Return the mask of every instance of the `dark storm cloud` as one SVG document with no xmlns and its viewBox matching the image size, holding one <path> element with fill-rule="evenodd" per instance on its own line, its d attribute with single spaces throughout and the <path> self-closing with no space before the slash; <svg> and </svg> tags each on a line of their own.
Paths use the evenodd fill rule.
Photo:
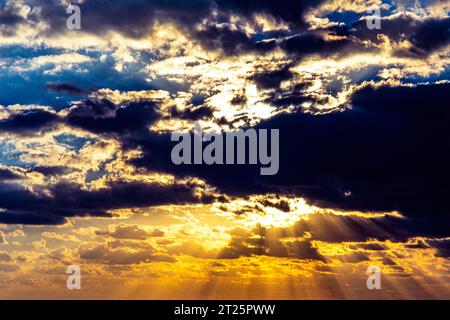
<svg viewBox="0 0 450 320">
<path fill-rule="evenodd" d="M 79 4 L 82 11 L 82 30 L 78 31 L 102 35 L 113 30 L 133 38 L 142 38 L 147 36 L 157 22 L 174 23 L 186 34 L 195 39 L 207 49 L 221 49 L 225 54 L 232 55 L 248 52 L 264 53 L 280 46 L 290 54 L 295 54 L 300 58 L 308 54 L 319 54 L 324 55 L 337 54 L 342 55 L 353 52 L 370 50 L 360 44 L 360 40 L 370 40 L 377 43 L 381 34 L 387 35 L 392 41 L 408 40 L 413 44 L 413 48 L 396 53 L 400 55 L 422 56 L 441 48 L 449 43 L 449 18 L 419 18 L 406 14 L 382 18 L 382 28 L 378 30 L 368 30 L 365 20 L 361 20 L 350 26 L 341 25 L 326 28 L 319 31 L 336 35 L 345 35 L 344 39 L 326 41 L 315 33 L 306 32 L 307 28 L 303 18 L 308 9 L 314 8 L 324 2 L 323 0 L 264 0 L 241 1 L 237 0 L 197 0 L 190 1 L 178 0 L 139 0 L 115 1 L 113 6 L 108 0 L 88 0 Z M 230 27 L 230 16 L 234 15 L 251 22 L 256 14 L 264 14 L 289 25 L 291 37 L 284 35 L 273 35 L 277 40 L 260 41 L 241 30 Z M 58 0 L 45 1 L 27 0 L 26 3 L 33 9 L 28 17 L 29 22 L 46 21 L 50 26 L 49 33 L 66 33 L 66 6 Z M 10 27 L 26 21 L 16 13 L 16 7 L 2 5 L 0 13 L 0 22 L 3 16 L 3 24 Z M 201 29 L 195 27 L 203 22 Z"/>
<path fill-rule="evenodd" d="M 40 212 L 9 212 L 7 211 L 0 214 L 0 223 L 7 224 L 12 224 L 35 225 L 61 225 L 66 223 L 67 221 L 65 217 L 51 214 L 43 212 L 39 213 Z"/>
<path fill-rule="evenodd" d="M 3 6 L 1 7 L 0 8 L 0 25 L 4 25 L 13 26 L 20 23 L 25 21 L 25 20 L 19 13 L 17 9 L 19 8 L 12 6 Z"/>
<path fill-rule="evenodd" d="M 322 98 L 312 97 L 311 94 L 304 93 L 305 89 L 311 85 L 313 82 L 308 80 L 294 85 L 288 89 L 280 89 L 279 87 L 269 92 L 268 97 L 264 101 L 269 104 L 277 107 L 280 109 L 293 106 L 299 106 L 306 102 L 316 103 L 320 104 L 324 104 L 328 102 L 326 97 Z"/>
<path fill-rule="evenodd" d="M 230 0 L 193 0 L 189 1 L 181 0 L 137 0 L 115 1 L 113 6 L 109 0 L 86 0 L 79 5 L 83 13 L 83 30 L 99 34 L 113 30 L 134 37 L 144 37 L 155 21 L 172 22 L 191 30 L 195 24 L 210 16 L 213 9 L 224 15 L 234 14 L 242 16 L 251 20 L 255 14 L 264 14 L 296 26 L 303 24 L 303 16 L 307 10 L 321 4 L 324 0 L 250 0 L 246 1 Z M 37 0 L 29 0 L 25 2 L 32 7 L 41 7 L 40 17 L 50 23 L 53 32 L 60 32 L 65 26 L 66 20 L 66 6 L 57 0 L 50 0 L 43 3 Z M 76 0 L 73 4 L 77 4 Z"/>
<path fill-rule="evenodd" d="M 65 120 L 69 125 L 87 130 L 96 133 L 108 133 L 125 134 L 128 132 L 135 132 L 143 129 L 154 121 L 160 118 L 154 102 L 149 101 L 126 103 L 122 105 L 117 105 L 106 99 L 97 100 L 93 99 L 88 99 L 78 106 L 72 109 Z"/>
<path fill-rule="evenodd" d="M 298 58 L 302 58 L 308 55 L 317 54 L 324 57 L 335 55 L 336 56 L 343 56 L 357 52 L 376 52 L 375 50 L 366 48 L 357 39 L 345 38 L 334 40 L 325 40 L 323 35 L 315 33 L 303 33 L 305 34 L 296 35 L 283 40 L 280 45 L 282 49 Z"/>
<path fill-rule="evenodd" d="M 0 168 L 0 182 L 4 181 L 19 180 L 23 179 L 24 177 L 24 176 L 10 169 L 11 168 L 3 167 L 5 168 Z"/>
<path fill-rule="evenodd" d="M 446 45 L 450 44 L 450 17 L 445 19 L 435 20 L 431 20 L 421 24 L 418 27 L 411 35 L 411 41 L 414 46 L 423 52 L 428 53 L 440 49 Z"/>
<path fill-rule="evenodd" d="M 14 114 L 7 118 L 0 121 L 0 133 L 11 133 L 16 134 L 21 136 L 38 135 L 44 131 L 51 130 L 60 120 L 58 116 L 54 113 L 45 110 L 35 109 L 30 109 L 32 110 L 27 110 Z"/>
<path fill-rule="evenodd" d="M 320 205 L 330 205 L 345 209 L 374 210 L 398 210 L 412 216 L 432 216 L 444 219 L 447 211 L 446 206 L 449 193 L 448 182 L 449 175 L 450 145 L 449 137 L 450 112 L 446 103 L 450 97 L 450 84 L 422 85 L 415 87 L 382 87 L 377 89 L 370 87 L 361 90 L 352 97 L 353 110 L 322 116 L 299 114 L 294 116 L 284 115 L 269 121 L 264 126 L 281 129 L 281 162 L 279 175 L 268 180 L 274 184 L 291 185 L 292 190 L 317 201 Z"/>
<path fill-rule="evenodd" d="M 213 117 L 213 113 L 211 109 L 205 106 L 197 106 L 199 107 L 194 107 L 186 109 L 182 111 L 179 110 L 175 107 L 172 108 L 170 114 L 171 112 L 171 117 L 180 119 L 187 120 L 195 121 L 203 119 L 209 119 Z"/>
<path fill-rule="evenodd" d="M 437 249 L 437 256 L 445 258 L 449 258 L 450 256 L 450 238 L 446 238 L 448 239 L 436 239 L 428 240 L 427 243 L 432 247 Z"/>
<path fill-rule="evenodd" d="M 449 258 L 450 256 L 450 238 L 444 238 L 440 239 L 429 239 L 419 240 L 415 243 L 406 244 L 405 247 L 413 249 L 428 249 L 433 248 L 437 250 L 436 252 L 436 256 L 445 258 Z"/>
<path fill-rule="evenodd" d="M 309 55 L 319 55 L 324 57 L 333 56 L 342 57 L 356 52 L 367 53 L 377 53 L 378 49 L 368 47 L 362 44 L 357 37 L 352 37 L 351 32 L 347 29 L 347 37 L 343 37 L 339 39 L 326 39 L 325 35 L 337 35 L 336 28 L 326 29 L 315 31 L 309 31 L 305 28 L 298 30 L 295 29 L 289 33 L 285 34 L 281 33 L 272 38 L 267 38 L 263 41 L 254 36 L 248 35 L 244 31 L 232 29 L 226 26 L 219 26 L 212 24 L 199 31 L 194 30 L 190 33 L 205 49 L 214 50 L 221 49 L 226 55 L 237 55 L 250 52 L 262 54 L 280 48 L 297 61 Z"/>
<path fill-rule="evenodd" d="M 40 173 L 46 176 L 58 176 L 70 173 L 77 170 L 77 169 L 61 166 L 36 166 L 32 168 L 32 171 Z"/>
<path fill-rule="evenodd" d="M 284 212 L 290 212 L 291 209 L 289 203 L 285 200 L 277 200 L 263 199 L 265 200 L 261 200 L 258 202 L 267 207 L 272 207 Z"/>
<path fill-rule="evenodd" d="M 280 170 L 277 176 L 261 177 L 256 166 L 201 166 L 173 166 L 170 159 L 171 144 L 169 135 L 127 136 L 123 141 L 124 146 L 132 148 L 141 147 L 144 157 L 132 161 L 135 165 L 172 173 L 181 176 L 188 175 L 199 176 L 226 193 L 245 195 L 263 192 L 279 192 L 304 196 L 317 205 L 352 210 L 385 211 L 397 210 L 417 220 L 418 225 L 427 217 L 432 218 L 434 222 L 428 229 L 444 235 L 448 230 L 446 220 L 449 193 L 448 180 L 450 176 L 448 164 L 450 160 L 450 111 L 447 106 L 450 96 L 450 84 L 443 83 L 431 85 L 419 85 L 415 87 L 394 87 L 384 86 L 376 88 L 369 86 L 356 92 L 351 101 L 353 106 L 351 110 L 318 116 L 302 113 L 280 115 L 260 124 L 257 128 L 280 128 Z"/>
<path fill-rule="evenodd" d="M 258 88 L 263 89 L 269 89 L 278 88 L 283 81 L 288 80 L 294 77 L 294 74 L 289 70 L 293 65 L 289 64 L 277 70 L 271 71 L 258 71 L 253 74 L 249 79 L 254 81 L 258 87 Z"/>
<path fill-rule="evenodd" d="M 245 32 L 237 30 L 232 30 L 228 28 L 214 26 L 210 26 L 204 30 L 196 31 L 193 34 L 194 38 L 204 47 L 209 50 L 215 50 L 219 49 L 227 55 L 237 55 L 241 53 L 246 53 L 251 52 L 260 53 L 269 52 L 277 47 L 275 40 L 261 41 L 256 41 L 246 34 Z"/>
<path fill-rule="evenodd" d="M 210 13 L 212 6 L 212 1 L 208 0 L 193 0 L 189 1 L 179 0 L 137 0 L 115 1 L 113 5 L 107 0 L 88 0 L 83 2 L 80 6 L 83 12 L 83 30 L 94 33 L 99 34 L 111 31 L 116 31 L 130 37 L 140 38 L 146 36 L 156 21 L 177 23 L 177 25 L 191 29 L 195 23 L 197 23 L 206 17 Z M 45 17 L 51 21 L 54 16 L 50 13 Z M 55 21 L 55 26 L 61 23 L 65 23 L 65 21 Z"/>
<path fill-rule="evenodd" d="M 80 94 L 85 93 L 85 90 L 74 85 L 69 83 L 55 83 L 51 82 L 46 84 L 46 88 L 52 91 L 57 92 L 68 93 L 66 94 L 76 95 Z"/>
<path fill-rule="evenodd" d="M 303 17 L 307 10 L 320 4 L 324 0 L 305 0 L 299 1 L 283 0 L 279 1 L 267 0 L 250 1 L 218 0 L 195 0 L 191 1 L 177 0 L 139 0 L 115 1 L 113 6 L 108 0 L 88 0 L 79 4 L 82 14 L 82 29 L 78 32 L 86 32 L 101 35 L 111 31 L 117 32 L 133 38 L 144 38 L 152 29 L 156 22 L 175 23 L 181 30 L 195 39 L 207 49 L 220 49 L 226 54 L 233 55 L 245 52 L 267 52 L 277 47 L 275 40 L 259 41 L 244 32 L 230 27 L 229 22 L 231 15 L 236 15 L 251 22 L 256 14 L 262 14 L 272 17 L 281 22 L 288 23 L 294 31 L 307 30 Z M 27 0 L 26 2 L 32 9 L 27 22 L 36 23 L 44 20 L 49 25 L 48 33 L 62 33 L 66 32 L 67 7 L 58 0 L 41 1 L 35 0 Z M 196 28 L 197 24 L 207 21 L 209 22 L 200 29 Z M 26 21 L 14 21 L 10 19 L 12 24 Z M 212 16 L 213 10 L 217 15 Z M 273 34 L 276 38 L 281 35 Z"/>
<path fill-rule="evenodd" d="M 76 0 L 73 4 L 79 5 L 82 11 L 82 16 L 83 32 L 102 34 L 112 31 L 118 32 L 130 37 L 139 38 L 146 36 L 153 26 L 155 21 L 172 22 L 191 27 L 209 14 L 212 8 L 213 2 L 209 0 L 194 0 L 190 1 L 176 0 L 138 0 L 116 1 L 112 3 L 108 0 L 87 0 L 80 4 Z M 36 21 L 43 20 L 50 24 L 50 32 L 56 33 L 65 32 L 67 14 L 66 12 L 67 6 L 62 3 L 58 0 L 51 0 L 43 2 L 38 0 L 29 0 L 25 2 L 35 8 L 42 9 L 33 16 Z"/>
<path fill-rule="evenodd" d="M 79 216 L 111 217 L 107 210 L 135 207 L 143 207 L 167 204 L 179 204 L 204 202 L 209 204 L 215 197 L 207 195 L 199 197 L 194 195 L 193 186 L 189 184 L 177 184 L 168 186 L 135 182 L 118 182 L 109 184 L 106 188 L 93 191 L 82 190 L 80 185 L 60 183 L 50 187 L 51 196 L 44 194 L 37 194 L 16 185 L 6 184 L 0 184 L 0 207 L 6 210 L 0 214 L 0 223 L 13 224 L 31 224 L 35 225 L 56 224 L 62 224 L 66 222 L 66 218 Z"/>
<path fill-rule="evenodd" d="M 219 9 L 229 12 L 248 17 L 252 17 L 256 13 L 265 14 L 273 17 L 277 19 L 291 24 L 297 26 L 304 23 L 303 16 L 308 9 L 315 7 L 321 4 L 324 0 L 262 0 L 264 1 L 256 0 L 249 0 L 245 1 L 237 0 L 216 0 Z"/>
<path fill-rule="evenodd" d="M 348 32 L 360 40 L 370 40 L 376 43 L 380 41 L 380 35 L 387 35 L 391 41 L 397 42 L 407 40 L 412 44 L 411 48 L 399 50 L 396 54 L 417 57 L 425 56 L 450 44 L 450 18 L 424 18 L 420 19 L 410 15 L 403 14 L 392 17 L 383 18 L 381 21 L 381 29 L 368 30 L 365 20 L 361 20 L 354 24 Z"/>
</svg>

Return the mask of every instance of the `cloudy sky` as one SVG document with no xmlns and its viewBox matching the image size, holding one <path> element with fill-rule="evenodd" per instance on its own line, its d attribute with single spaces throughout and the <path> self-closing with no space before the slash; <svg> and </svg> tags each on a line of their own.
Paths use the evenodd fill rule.
<svg viewBox="0 0 450 320">
<path fill-rule="evenodd" d="M 344 298 L 450 298 L 450 219 L 449 215 L 450 141 L 450 21 L 447 0 L 401 1 L 363 0 L 87 0 L 71 1 L 81 8 L 81 30 L 69 30 L 66 25 L 68 0 L 0 0 L 0 298 L 134 298 L 145 299 L 278 298 L 283 299 Z M 175 166 L 170 160 L 172 132 L 192 131 L 196 122 L 207 130 L 229 132 L 248 128 L 280 130 L 280 169 L 276 176 L 260 176 L 258 165 Z M 82 290 L 66 289 L 66 268 L 71 265 L 81 266 Z M 382 290 L 367 290 L 367 267 L 378 266 L 382 273 Z M 380 29 L 368 29 L 369 6 L 381 9 Z"/>
</svg>

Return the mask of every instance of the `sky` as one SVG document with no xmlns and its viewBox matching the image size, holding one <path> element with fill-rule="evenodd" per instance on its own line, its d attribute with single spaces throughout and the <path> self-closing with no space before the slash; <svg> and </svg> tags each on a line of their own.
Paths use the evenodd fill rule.
<svg viewBox="0 0 450 320">
<path fill-rule="evenodd" d="M 80 8 L 81 28 L 72 30 L 67 27 L 69 0 L 0 0 L 0 299 L 450 299 L 450 220 L 448 207 L 450 168 L 450 23 L 448 1 L 316 0 L 115 0 L 87 0 L 71 1 Z M 207 132 L 232 132 L 251 129 L 279 129 L 279 170 L 276 175 L 262 176 L 257 165 L 175 165 L 171 160 L 173 132 L 193 132 L 197 123 Z M 69 290 L 66 285 L 68 266 L 80 266 L 81 290 Z M 377 266 L 381 273 L 381 290 L 367 289 L 368 267 Z M 380 9 L 380 29 L 367 27 L 374 18 L 372 8 Z"/>
</svg>

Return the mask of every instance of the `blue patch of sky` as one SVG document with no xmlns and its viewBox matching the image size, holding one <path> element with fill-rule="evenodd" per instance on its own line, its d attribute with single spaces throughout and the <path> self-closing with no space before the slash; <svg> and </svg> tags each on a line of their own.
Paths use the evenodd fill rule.
<svg viewBox="0 0 450 320">
<path fill-rule="evenodd" d="M 11 166 L 26 167 L 30 165 L 30 163 L 22 161 L 20 157 L 21 157 L 21 155 L 25 153 L 16 149 L 15 145 L 11 142 L 7 141 L 1 141 L 0 144 L 0 164 L 8 166 Z"/>
<path fill-rule="evenodd" d="M 84 147 L 87 142 L 94 141 L 95 139 L 88 138 L 76 136 L 71 134 L 61 134 L 59 135 L 54 137 L 54 138 L 58 143 L 63 144 L 68 147 L 71 151 L 75 151 L 77 152 L 82 148 Z"/>
<path fill-rule="evenodd" d="M 0 58 L 25 59 L 29 59 L 38 56 L 52 55 L 64 53 L 64 50 L 53 49 L 43 46 L 36 46 L 31 48 L 29 47 L 18 45 L 6 45 L 4 46 L 0 46 Z"/>
<path fill-rule="evenodd" d="M 325 16 L 327 18 L 331 21 L 334 22 L 340 22 L 349 25 L 353 24 L 353 23 L 358 21 L 361 17 L 365 15 L 365 13 L 361 14 L 349 11 L 339 12 L 335 11 L 337 12 L 332 12 Z"/>
<path fill-rule="evenodd" d="M 205 103 L 206 96 L 199 94 L 194 94 L 191 100 L 192 104 L 195 106 L 199 106 Z"/>
<path fill-rule="evenodd" d="M 0 75 L 0 104 L 7 106 L 14 104 L 27 104 L 48 105 L 59 109 L 70 104 L 70 101 L 79 98 L 67 93 L 58 93 L 50 91 L 46 86 L 46 82 L 56 82 L 79 83 L 79 79 L 71 72 L 67 72 L 62 76 L 59 77 L 48 75 L 44 77 L 40 71 L 32 71 L 34 72 L 29 72 L 25 75 L 13 74 L 9 73 Z"/>
<path fill-rule="evenodd" d="M 293 35 L 294 34 L 290 31 L 286 30 L 280 30 L 282 31 L 262 32 L 258 32 L 253 35 L 252 35 L 251 39 L 255 42 L 257 42 L 265 40 L 278 39 Z"/>
<path fill-rule="evenodd" d="M 106 175 L 107 173 L 105 166 L 103 166 L 97 171 L 89 170 L 86 174 L 85 183 L 89 183 L 93 181 L 97 180 L 102 177 Z"/>
<path fill-rule="evenodd" d="M 123 73 L 115 70 L 115 59 L 107 52 L 107 58 L 101 62 L 100 58 L 103 52 L 82 50 L 77 52 L 92 58 L 91 62 L 83 63 L 70 70 L 65 70 L 53 74 L 44 72 L 55 68 L 52 64 L 32 70 L 16 73 L 9 68 L 17 61 L 21 59 L 31 59 L 39 56 L 56 55 L 64 53 L 65 51 L 45 48 L 30 48 L 18 46 L 10 46 L 8 47 L 0 47 L 0 61 L 4 61 L 0 74 L 0 104 L 5 106 L 15 104 L 34 104 L 51 106 L 58 110 L 70 106 L 71 102 L 85 98 L 91 92 L 103 88 L 122 91 L 157 90 L 166 90 L 170 92 L 183 91 L 190 87 L 186 84 L 178 84 L 167 80 L 163 78 L 159 78 L 148 81 L 148 75 L 144 71 L 146 64 L 150 62 L 154 56 L 147 52 L 135 52 L 140 57 L 136 63 L 126 64 Z M 69 83 L 83 90 L 82 94 L 66 92 L 57 92 L 47 89 L 47 83 Z"/>
<path fill-rule="evenodd" d="M 433 83 L 438 81 L 447 80 L 447 82 L 450 78 L 450 66 L 447 65 L 443 71 L 435 74 L 433 74 L 426 76 L 421 76 L 416 74 L 412 74 L 404 77 L 402 80 L 403 82 L 414 83 L 426 83 L 424 82 Z"/>
</svg>

